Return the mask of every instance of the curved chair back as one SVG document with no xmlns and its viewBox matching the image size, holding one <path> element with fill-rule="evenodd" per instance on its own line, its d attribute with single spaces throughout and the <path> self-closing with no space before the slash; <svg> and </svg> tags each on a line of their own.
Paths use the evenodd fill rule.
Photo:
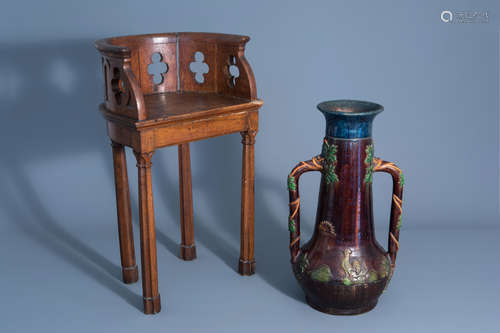
<svg viewBox="0 0 500 333">
<path fill-rule="evenodd" d="M 116 37 L 96 41 L 95 45 L 103 57 L 103 68 L 105 84 L 105 105 L 107 109 L 123 114 L 133 119 L 142 120 L 147 119 L 147 111 L 144 105 L 144 95 L 169 92 L 189 92 L 214 93 L 239 97 L 251 100 L 257 99 L 255 80 L 252 70 L 244 55 L 245 46 L 250 38 L 246 36 L 224 34 L 183 32 Z"/>
</svg>

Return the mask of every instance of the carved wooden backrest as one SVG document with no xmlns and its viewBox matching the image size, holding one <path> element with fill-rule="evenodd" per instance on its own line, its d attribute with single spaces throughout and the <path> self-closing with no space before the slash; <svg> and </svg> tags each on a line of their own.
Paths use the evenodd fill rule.
<svg viewBox="0 0 500 333">
<path fill-rule="evenodd" d="M 127 48 L 130 52 L 131 69 L 135 76 L 144 95 L 177 90 L 177 80 L 178 76 L 177 69 L 177 34 L 172 33 L 170 34 L 145 35 L 117 37 L 104 40 L 110 44 Z M 160 64 L 163 64 L 163 70 L 155 71 L 156 67 L 161 68 Z"/>
<path fill-rule="evenodd" d="M 249 37 L 236 35 L 189 33 L 178 33 L 179 55 L 179 67 L 180 91 L 196 91 L 215 92 L 227 95 L 232 95 L 250 99 L 256 99 L 256 91 L 253 73 L 244 55 L 245 45 L 248 41 Z M 232 66 L 234 68 L 234 72 L 229 71 Z"/>
<path fill-rule="evenodd" d="M 257 98 L 254 75 L 244 55 L 245 45 L 250 38 L 245 36 L 208 33 L 166 33 L 159 34 L 117 37 L 96 41 L 96 47 L 103 55 L 103 68 L 105 83 L 105 104 L 107 109 L 138 120 L 146 119 L 146 113 L 143 95 L 168 92 L 208 92 L 236 96 L 253 100 Z"/>
</svg>

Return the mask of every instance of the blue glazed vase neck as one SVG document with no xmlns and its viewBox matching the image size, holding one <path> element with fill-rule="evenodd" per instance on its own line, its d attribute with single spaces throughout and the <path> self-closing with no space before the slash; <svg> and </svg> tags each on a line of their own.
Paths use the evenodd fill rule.
<svg viewBox="0 0 500 333">
<path fill-rule="evenodd" d="M 326 121 L 326 136 L 331 138 L 350 139 L 367 138 L 372 136 L 372 124 L 373 120 L 377 114 L 383 111 L 383 106 L 379 104 L 370 102 L 355 100 L 332 100 L 320 103 L 317 107 L 324 114 Z"/>
<path fill-rule="evenodd" d="M 326 136 L 328 137 L 348 139 L 365 138 L 372 136 L 372 123 L 375 115 L 357 115 L 355 116 L 351 115 L 347 116 L 329 113 L 324 113 L 326 120 Z"/>
</svg>

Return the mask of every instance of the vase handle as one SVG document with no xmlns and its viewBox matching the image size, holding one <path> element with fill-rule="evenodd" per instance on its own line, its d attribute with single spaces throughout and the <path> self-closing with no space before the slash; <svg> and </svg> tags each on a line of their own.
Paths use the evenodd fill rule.
<svg viewBox="0 0 500 333">
<path fill-rule="evenodd" d="M 323 171 L 323 162 L 324 158 L 320 155 L 317 155 L 310 160 L 301 162 L 295 166 L 288 176 L 289 203 L 290 213 L 288 223 L 290 235 L 290 253 L 292 262 L 295 263 L 300 251 L 300 208 L 299 185 L 299 179 L 302 174 L 311 171 Z"/>
<path fill-rule="evenodd" d="M 397 254 L 399 247 L 399 234 L 401 225 L 402 213 L 402 203 L 403 195 L 404 177 L 400 168 L 393 163 L 374 157 L 373 160 L 373 172 L 385 172 L 391 174 L 393 181 L 393 190 L 390 220 L 388 243 L 388 253 L 390 257 L 392 268 L 394 268 Z"/>
</svg>

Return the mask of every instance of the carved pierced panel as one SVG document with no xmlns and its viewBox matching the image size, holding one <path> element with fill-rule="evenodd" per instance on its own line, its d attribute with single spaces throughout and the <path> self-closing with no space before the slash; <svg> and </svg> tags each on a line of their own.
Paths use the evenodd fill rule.
<svg viewBox="0 0 500 333">
<path fill-rule="evenodd" d="M 150 75 L 152 75 L 153 82 L 157 85 L 162 84 L 164 80 L 164 74 L 166 74 L 168 70 L 168 66 L 169 65 L 164 62 L 163 61 L 163 57 L 161 53 L 157 52 L 152 54 L 151 59 L 152 63 L 148 65 L 147 70 Z"/>
<path fill-rule="evenodd" d="M 110 82 L 111 86 L 111 90 L 114 102 L 119 106 L 124 107 L 130 106 L 130 88 L 126 82 L 123 76 L 122 70 L 117 67 L 113 67 L 111 73 L 111 80 Z"/>
<path fill-rule="evenodd" d="M 110 110 L 132 118 L 138 119 L 140 117 L 137 104 L 138 102 L 134 96 L 133 89 L 130 82 L 131 78 L 135 83 L 135 78 L 130 68 L 130 63 L 119 59 L 110 58 L 104 57 L 102 63 L 105 82 L 105 100 L 106 108 Z"/>
<path fill-rule="evenodd" d="M 146 47 L 144 47 L 139 50 L 140 66 L 140 82 L 141 88 L 144 94 L 158 93 L 177 90 L 177 57 L 176 42 L 165 42 L 167 43 L 151 44 Z"/>
<path fill-rule="evenodd" d="M 224 45 L 219 45 L 217 51 L 217 58 L 221 62 L 217 69 L 218 91 L 224 94 L 252 99 L 256 98 L 256 92 L 255 83 L 251 69 L 244 55 L 244 45 L 236 45 L 228 44 Z"/>
<path fill-rule="evenodd" d="M 101 59 L 102 65 L 102 69 L 104 77 L 104 100 L 107 102 L 109 98 L 108 93 L 108 71 L 110 67 L 109 61 L 106 58 L 102 57 Z"/>
<path fill-rule="evenodd" d="M 105 84 L 105 100 L 115 109 L 118 107 L 130 106 L 130 88 L 126 82 L 122 69 L 122 62 L 112 63 L 109 59 L 103 58 L 102 62 L 103 64 L 103 69 Z"/>
<path fill-rule="evenodd" d="M 236 57 L 232 54 L 229 58 L 228 71 L 229 80 L 229 84 L 231 87 L 235 87 L 236 85 L 237 80 L 240 75 L 238 66 L 236 64 Z"/>
<path fill-rule="evenodd" d="M 180 91 L 192 91 L 217 92 L 217 74 L 218 70 L 217 63 L 217 43 L 198 40 L 183 39 L 182 36 L 179 40 L 179 69 Z"/>
<path fill-rule="evenodd" d="M 205 81 L 204 75 L 208 73 L 210 69 L 208 63 L 204 62 L 205 58 L 203 52 L 198 51 L 194 53 L 194 61 L 190 63 L 189 67 L 191 71 L 194 75 L 195 77 L 195 81 L 200 84 L 203 84 Z"/>
</svg>

